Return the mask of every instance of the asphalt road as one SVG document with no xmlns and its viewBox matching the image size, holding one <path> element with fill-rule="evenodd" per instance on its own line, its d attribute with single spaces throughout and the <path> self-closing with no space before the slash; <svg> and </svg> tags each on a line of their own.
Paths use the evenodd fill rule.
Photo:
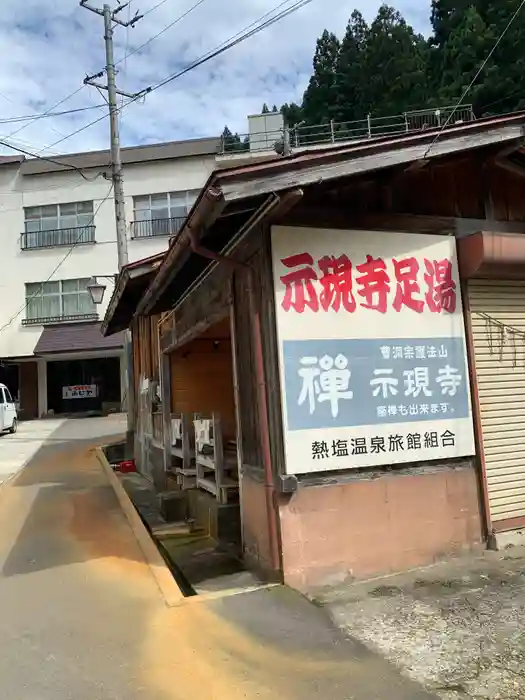
<svg viewBox="0 0 525 700">
<path fill-rule="evenodd" d="M 207 602 L 199 600 L 168 609 L 92 446 L 109 440 L 126 426 L 118 418 L 65 422 L 47 437 L 42 447 L 16 477 L 0 488 L 0 700 L 283 700 L 429 700 L 432 696 L 404 677 L 384 659 L 337 631 L 323 612 L 292 591 L 280 586 Z"/>
</svg>

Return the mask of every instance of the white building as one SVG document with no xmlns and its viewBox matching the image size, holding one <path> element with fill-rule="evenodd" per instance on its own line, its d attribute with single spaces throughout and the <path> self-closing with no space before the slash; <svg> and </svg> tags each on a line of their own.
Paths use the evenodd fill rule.
<svg viewBox="0 0 525 700">
<path fill-rule="evenodd" d="M 103 338 L 99 331 L 99 320 L 103 317 L 113 289 L 112 276 L 118 271 L 115 217 L 108 150 L 56 157 L 63 165 L 42 160 L 13 157 L 0 157 L 0 271 L 0 382 L 5 382 L 19 399 L 23 418 L 42 416 L 51 410 L 60 413 L 120 406 L 123 398 L 122 364 L 123 338 Z M 175 234 L 209 175 L 217 167 L 220 139 L 210 138 L 122 149 L 124 176 L 129 261 L 134 262 L 167 249 L 170 235 Z M 86 288 L 92 276 L 107 287 L 103 303 L 97 308 Z M 85 399 L 74 397 L 71 388 L 76 385 L 97 386 L 95 396 Z"/>
</svg>

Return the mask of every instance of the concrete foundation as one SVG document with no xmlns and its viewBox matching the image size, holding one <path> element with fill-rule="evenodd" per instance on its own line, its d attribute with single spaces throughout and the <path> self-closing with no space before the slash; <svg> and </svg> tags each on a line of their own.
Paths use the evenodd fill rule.
<svg viewBox="0 0 525 700">
<path fill-rule="evenodd" d="M 240 547 L 241 541 L 240 508 L 238 504 L 221 505 L 212 495 L 196 490 L 186 491 L 190 518 L 194 519 L 197 525 L 209 533 L 210 537 L 219 542 Z"/>
<path fill-rule="evenodd" d="M 437 468 L 433 471 L 403 474 L 393 472 L 374 479 L 364 479 L 342 484 L 303 487 L 280 506 L 284 577 L 286 583 L 303 591 L 348 580 L 358 580 L 424 566 L 479 546 L 482 541 L 480 502 L 476 469 L 468 464 L 457 468 Z"/>
<path fill-rule="evenodd" d="M 489 540 L 489 548 L 496 551 L 514 547 L 521 547 L 525 546 L 525 529 L 517 529 L 519 530 L 514 530 L 492 534 Z"/>
<path fill-rule="evenodd" d="M 186 520 L 188 517 L 188 502 L 186 497 L 186 494 L 180 491 L 169 491 L 158 494 L 160 513 L 166 522 L 180 522 Z"/>
</svg>

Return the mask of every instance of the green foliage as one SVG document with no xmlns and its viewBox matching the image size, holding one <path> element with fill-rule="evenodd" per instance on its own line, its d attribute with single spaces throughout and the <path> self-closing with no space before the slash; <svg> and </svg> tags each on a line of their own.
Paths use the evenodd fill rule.
<svg viewBox="0 0 525 700">
<path fill-rule="evenodd" d="M 233 133 L 226 125 L 221 135 L 222 148 L 224 152 L 240 152 L 249 150 L 249 138 L 246 136 L 243 140 L 238 133 Z"/>
<path fill-rule="evenodd" d="M 427 96 L 426 72 L 427 68 L 427 45 L 423 37 L 415 33 L 411 26 L 407 24 L 399 12 L 393 8 L 382 4 L 375 20 L 371 24 L 363 50 L 362 73 L 366 79 L 360 87 L 364 111 L 375 116 L 387 116 L 400 114 L 411 109 L 419 109 L 425 104 Z"/>
<path fill-rule="evenodd" d="M 367 24 L 359 11 L 352 12 L 341 40 L 334 33 L 324 30 L 316 44 L 313 60 L 313 71 L 301 103 L 285 103 L 280 108 L 287 126 L 292 127 L 298 124 L 314 126 L 336 122 L 336 130 L 355 128 L 349 122 L 365 120 L 368 114 L 375 117 L 400 115 L 408 111 L 455 105 L 460 99 L 520 4 L 521 0 L 432 0 L 430 11 L 432 34 L 427 40 L 417 33 L 394 7 L 383 3 L 371 24 Z M 477 116 L 502 113 L 525 109 L 525 9 L 506 33 L 499 46 L 466 96 L 465 102 L 472 103 Z M 230 133 L 228 139 L 235 141 L 238 136 Z M 262 112 L 271 112 L 266 103 Z M 278 111 L 274 105 L 271 111 Z"/>
<path fill-rule="evenodd" d="M 362 90 L 362 70 L 364 55 L 369 35 L 369 29 L 360 12 L 356 10 L 352 14 L 347 26 L 345 35 L 342 41 L 336 64 L 335 89 L 335 105 L 334 116 L 337 122 L 360 120 L 365 112 L 364 97 Z"/>
<path fill-rule="evenodd" d="M 300 123 L 303 119 L 302 108 L 299 104 L 293 103 L 286 103 L 282 106 L 280 111 L 283 115 L 286 126 L 292 127 Z"/>
<path fill-rule="evenodd" d="M 340 48 L 340 43 L 335 35 L 325 30 L 317 42 L 313 63 L 313 72 L 303 98 L 302 113 L 304 121 L 310 125 L 320 124 L 329 121 L 334 110 L 337 100 L 336 78 L 337 64 Z"/>
<path fill-rule="evenodd" d="M 494 43 L 495 38 L 475 7 L 471 6 L 467 9 L 450 33 L 442 49 L 441 64 L 441 82 L 439 88 L 439 93 L 442 103 L 455 103 L 465 91 Z M 470 90 L 468 98 L 473 104 L 481 106 L 486 102 L 490 101 L 491 95 L 484 79 L 476 83 Z M 488 64 L 485 74 L 485 79 L 490 73 L 494 64 Z"/>
</svg>

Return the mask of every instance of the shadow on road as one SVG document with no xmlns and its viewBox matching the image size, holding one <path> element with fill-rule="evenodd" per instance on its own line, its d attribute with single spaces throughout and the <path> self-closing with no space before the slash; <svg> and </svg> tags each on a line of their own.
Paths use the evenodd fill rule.
<svg viewBox="0 0 525 700">
<path fill-rule="evenodd" d="M 27 501 L 31 505 L 15 542 L 4 560 L 2 572 L 5 577 L 27 574 L 46 569 L 107 557 L 125 558 L 140 562 L 142 556 L 135 546 L 129 546 L 121 535 L 123 514 L 113 489 L 107 480 L 95 456 L 94 447 L 121 440 L 121 433 L 94 438 L 72 433 L 65 423 L 52 434 L 13 480 L 11 486 L 16 489 L 28 489 Z"/>
</svg>

